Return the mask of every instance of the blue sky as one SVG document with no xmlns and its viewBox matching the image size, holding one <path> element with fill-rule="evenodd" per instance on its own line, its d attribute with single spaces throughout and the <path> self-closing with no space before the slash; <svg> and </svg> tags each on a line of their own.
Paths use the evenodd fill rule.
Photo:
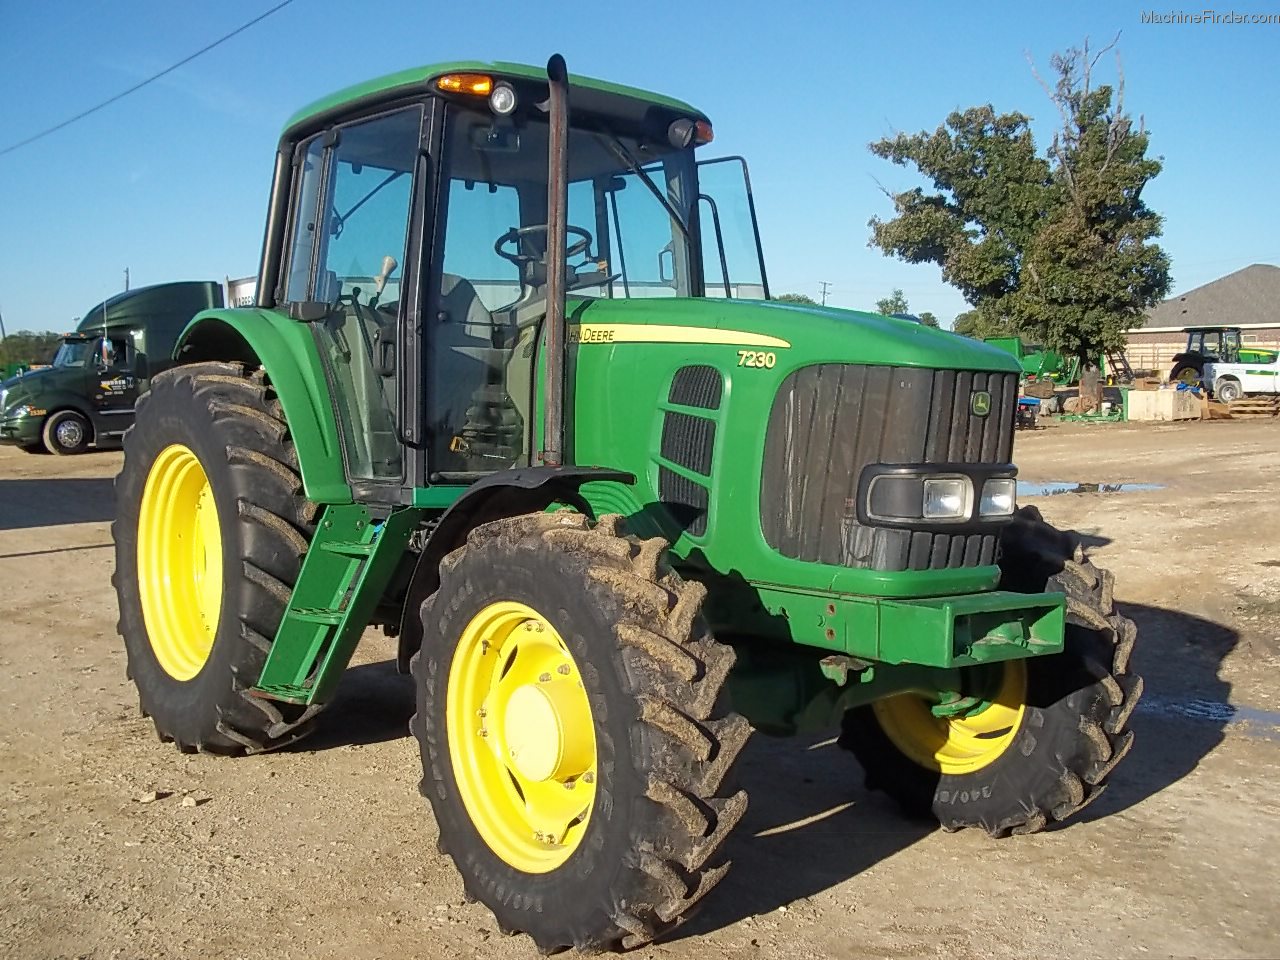
<svg viewBox="0 0 1280 960">
<path fill-rule="evenodd" d="M 1050 54 L 1088 38 L 1101 45 L 1120 31 L 1128 106 L 1145 121 L 1166 168 L 1145 196 L 1161 215 L 1179 293 L 1254 262 L 1280 263 L 1275 157 L 1280 151 L 1280 25 L 1144 25 L 1141 5 L 1122 2 L 1032 4 L 731 2 L 453 4 L 407 0 L 361 5 L 335 0 L 295 0 L 290 6 L 187 66 L 79 123 L 0 159 L 0 307 L 7 329 L 68 329 L 71 319 L 122 287 L 125 266 L 134 284 L 252 274 L 257 267 L 275 143 L 284 120 L 299 106 L 351 83 L 408 66 L 467 57 L 544 63 L 551 52 L 563 52 L 572 71 L 648 88 L 693 102 L 713 118 L 717 139 L 704 155 L 739 152 L 749 158 L 772 289 L 817 294 L 819 281 L 830 282 L 830 303 L 864 310 L 899 286 L 916 312 L 931 310 L 946 323 L 966 306 L 933 267 L 902 264 L 867 248 L 869 217 L 892 212 L 882 190 L 916 185 L 913 173 L 872 157 L 865 145 L 896 130 L 934 129 L 951 110 L 987 102 L 1034 116 L 1038 138 L 1046 144 L 1056 116 L 1028 67 L 1028 54 L 1046 72 Z M 272 0 L 119 0 L 110 4 L 57 0 L 36 4 L 0 3 L 0 149 L 81 110 L 169 65 L 274 5 Z M 1238 6 L 1239 12 L 1280 14 L 1275 1 Z"/>
</svg>

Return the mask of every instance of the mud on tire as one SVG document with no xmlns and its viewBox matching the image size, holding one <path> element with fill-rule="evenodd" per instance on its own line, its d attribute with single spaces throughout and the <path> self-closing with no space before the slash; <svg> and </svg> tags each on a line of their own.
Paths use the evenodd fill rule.
<svg viewBox="0 0 1280 960">
<path fill-rule="evenodd" d="M 1137 631 L 1133 622 L 1113 610 L 1113 575 L 1089 562 L 1077 537 L 1046 524 L 1035 506 L 1021 508 L 1001 538 L 1001 589 L 1032 593 L 1057 590 L 1067 595 L 1067 623 L 1063 654 L 1031 659 L 1027 662 L 1027 707 L 1020 730 L 1006 751 L 987 767 L 958 776 L 925 769 L 904 756 L 884 733 L 871 706 L 847 711 L 839 744 L 853 752 L 865 770 L 867 787 L 886 791 L 910 814 L 935 818 L 949 831 L 977 825 L 996 837 L 1035 832 L 1075 814 L 1101 794 L 1112 771 L 1131 749 L 1135 735 L 1125 728 L 1143 689 L 1142 678 L 1128 671 Z"/>
<path fill-rule="evenodd" d="M 417 713 L 411 725 L 420 743 L 424 774 L 420 788 L 433 807 L 441 835 L 440 848 L 454 859 L 468 894 L 489 906 L 504 932 L 527 932 L 544 953 L 572 946 L 585 950 L 628 948 L 648 942 L 678 922 L 722 878 L 730 865 L 719 856 L 724 840 L 746 809 L 746 793 L 729 791 L 725 778 L 751 731 L 745 718 L 725 711 L 719 691 L 734 659 L 732 649 L 713 641 L 699 612 L 706 590 L 701 584 L 683 581 L 663 563 L 667 542 L 623 536 L 616 515 L 592 525 L 583 515 L 564 511 L 552 514 L 531 514 L 484 524 L 442 562 L 440 589 L 421 606 L 425 640 L 412 665 L 417 687 Z M 593 717 L 598 765 L 595 804 L 579 845 L 564 863 L 549 873 L 525 873 L 510 866 L 485 843 L 466 811 L 453 770 L 446 726 L 446 693 L 452 654 L 461 631 L 488 603 L 516 600 L 541 611 L 561 635 L 579 667 Z"/>
<path fill-rule="evenodd" d="M 255 752 L 293 741 L 309 729 L 309 710 L 250 697 L 247 692 L 259 678 L 314 529 L 314 505 L 304 499 L 297 460 L 281 408 L 262 369 L 247 374 L 242 364 L 207 362 L 171 368 L 153 379 L 150 391 L 138 400 L 136 422 L 124 438 L 125 461 L 115 483 L 117 517 L 112 526 L 117 561 L 113 579 L 120 610 L 118 630 L 126 643 L 128 677 L 137 685 L 141 711 L 153 719 L 158 735 L 184 751 Z M 160 665 L 149 639 L 138 590 L 138 518 L 144 487 L 156 456 L 172 444 L 185 444 L 196 456 L 210 483 L 221 532 L 223 581 L 220 616 L 211 651 L 201 670 L 187 681 L 176 680 Z"/>
</svg>

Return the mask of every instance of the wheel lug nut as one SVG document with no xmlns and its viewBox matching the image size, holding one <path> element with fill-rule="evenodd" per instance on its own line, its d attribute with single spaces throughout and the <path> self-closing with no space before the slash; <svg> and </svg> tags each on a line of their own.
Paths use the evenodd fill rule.
<svg viewBox="0 0 1280 960">
<path fill-rule="evenodd" d="M 557 672 L 562 675 L 566 675 L 567 676 L 570 672 L 570 668 L 568 664 L 562 664 L 557 667 Z"/>
<path fill-rule="evenodd" d="M 593 772 L 587 771 L 582 776 L 582 780 L 586 783 L 594 783 L 595 778 Z"/>
<path fill-rule="evenodd" d="M 550 673 L 543 673 L 538 677 L 540 683 L 545 683 L 549 682 L 552 678 Z"/>
</svg>

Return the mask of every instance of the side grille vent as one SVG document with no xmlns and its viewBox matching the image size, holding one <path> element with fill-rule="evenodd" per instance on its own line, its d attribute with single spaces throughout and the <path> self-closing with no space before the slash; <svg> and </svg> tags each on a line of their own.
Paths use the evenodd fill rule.
<svg viewBox="0 0 1280 960">
<path fill-rule="evenodd" d="M 716 413 L 720 408 L 723 394 L 723 379 L 719 370 L 709 365 L 689 365 L 678 370 L 672 380 L 668 395 L 669 402 L 683 407 L 705 410 L 706 414 L 669 410 L 665 411 L 658 458 L 659 478 L 659 498 L 671 518 L 689 534 L 695 536 L 705 535 L 708 529 L 709 491 L 717 426 Z M 697 475 L 693 479 L 678 472 L 676 468 Z"/>
<path fill-rule="evenodd" d="M 666 412 L 661 442 L 661 457 L 669 462 L 686 468 L 704 476 L 710 476 L 716 424 L 713 420 L 675 412 Z"/>
<path fill-rule="evenodd" d="M 668 512 L 689 534 L 696 536 L 705 535 L 707 528 L 707 515 L 709 504 L 709 492 L 706 488 L 664 467 L 659 467 L 659 495 Z"/>
<path fill-rule="evenodd" d="M 678 370 L 673 379 L 669 394 L 669 402 L 711 410 L 719 409 L 721 400 L 723 382 L 720 372 L 714 367 L 702 365 L 689 365 Z"/>
</svg>

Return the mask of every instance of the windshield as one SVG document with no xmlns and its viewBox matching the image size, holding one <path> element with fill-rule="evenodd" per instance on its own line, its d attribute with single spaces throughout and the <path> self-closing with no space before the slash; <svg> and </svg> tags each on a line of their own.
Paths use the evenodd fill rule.
<svg viewBox="0 0 1280 960">
<path fill-rule="evenodd" d="M 93 341 L 85 339 L 66 339 L 60 346 L 52 362 L 53 367 L 84 367 L 93 353 Z"/>
<path fill-rule="evenodd" d="M 606 131 L 575 128 L 569 130 L 567 288 L 570 295 L 610 298 L 692 296 L 694 291 L 687 230 L 693 170 L 691 152 Z M 491 114 L 453 107 L 448 128 L 445 177 L 449 198 L 444 253 L 444 273 L 469 280 L 487 310 L 503 309 L 528 296 L 543 284 L 545 270 L 537 268 L 546 246 L 547 124 L 539 115 L 498 122 Z"/>
</svg>

